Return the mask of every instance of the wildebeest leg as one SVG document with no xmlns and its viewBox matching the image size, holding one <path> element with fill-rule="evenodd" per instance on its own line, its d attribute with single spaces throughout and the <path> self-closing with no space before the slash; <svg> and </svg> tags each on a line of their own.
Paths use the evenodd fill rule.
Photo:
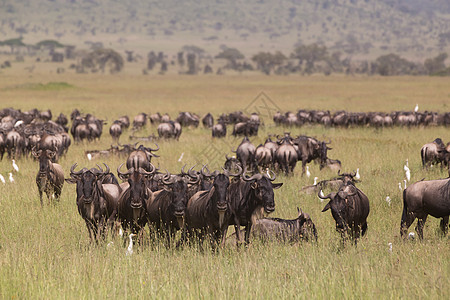
<svg viewBox="0 0 450 300">
<path fill-rule="evenodd" d="M 241 243 L 242 239 L 241 236 L 240 227 L 239 223 L 235 223 L 238 225 L 234 225 L 235 229 L 236 239 L 236 246 L 239 247 L 242 242 Z"/>
<path fill-rule="evenodd" d="M 62 189 L 62 186 L 55 186 L 54 189 L 55 200 L 58 202 L 59 202 Z"/>
<path fill-rule="evenodd" d="M 226 228 L 222 231 L 221 242 L 221 248 L 224 248 L 225 245 L 227 232 L 228 228 Z"/>
<path fill-rule="evenodd" d="M 449 216 L 447 216 L 442 218 L 440 223 L 440 227 L 442 231 L 442 235 L 445 236 L 446 236 L 447 232 L 448 232 Z"/>
<path fill-rule="evenodd" d="M 404 207 L 402 215 L 401 222 L 400 231 L 401 237 L 405 237 L 408 229 L 414 221 L 416 217 L 413 213 L 408 213 L 408 211 L 405 203 L 404 202 Z"/>
<path fill-rule="evenodd" d="M 419 217 L 418 220 L 416 228 L 415 228 L 418 235 L 421 240 L 423 239 L 423 231 L 424 225 L 426 221 L 427 217 L 427 215 L 422 216 L 424 217 Z"/>
<path fill-rule="evenodd" d="M 245 245 L 248 246 L 249 244 L 250 234 L 252 226 L 253 225 L 249 222 L 247 226 L 245 228 Z"/>
<path fill-rule="evenodd" d="M 366 222 L 362 225 L 361 230 L 361 236 L 364 236 L 366 233 L 368 226 L 367 227 L 367 222 Z"/>
</svg>

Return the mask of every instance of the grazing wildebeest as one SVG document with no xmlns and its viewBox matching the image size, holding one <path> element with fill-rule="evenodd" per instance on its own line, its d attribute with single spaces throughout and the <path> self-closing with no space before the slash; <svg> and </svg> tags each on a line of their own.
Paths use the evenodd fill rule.
<svg viewBox="0 0 450 300">
<path fill-rule="evenodd" d="M 199 121 L 200 118 L 195 114 L 194 113 L 186 112 L 181 112 L 175 121 L 183 126 L 191 126 L 198 127 Z"/>
<path fill-rule="evenodd" d="M 261 144 L 256 148 L 255 155 L 255 159 L 258 166 L 264 169 L 270 167 L 271 164 L 272 166 L 272 159 L 273 159 L 272 155 L 271 150 Z"/>
<path fill-rule="evenodd" d="M 105 171 L 97 164 L 98 168 L 93 168 L 89 169 L 84 168 L 79 171 L 75 171 L 76 163 L 70 168 L 70 178 L 66 179 L 67 183 L 76 184 L 76 190 L 77 196 L 76 201 L 79 213 L 85 221 L 91 241 L 98 241 L 99 237 L 105 238 L 105 231 L 108 221 L 111 229 L 116 216 L 119 195 L 121 190 L 116 178 L 110 171 L 109 167 L 105 164 L 106 169 Z"/>
<path fill-rule="evenodd" d="M 252 227 L 251 234 L 252 238 L 256 238 L 265 241 L 277 241 L 287 243 L 296 243 L 302 241 L 317 241 L 317 233 L 315 225 L 308 214 L 302 212 L 298 207 L 298 217 L 294 219 L 268 218 L 256 219 Z"/>
<path fill-rule="evenodd" d="M 130 124 L 130 122 L 129 117 L 125 115 L 125 116 L 120 117 L 117 121 L 119 121 L 122 128 L 122 129 L 126 129 L 129 128 Z"/>
<path fill-rule="evenodd" d="M 349 235 L 356 244 L 359 237 L 365 235 L 367 228 L 367 220 L 366 220 L 370 210 L 369 205 L 369 200 L 365 194 L 351 183 L 350 182 L 345 185 L 341 186 L 337 193 L 331 193 L 324 197 L 318 194 L 319 199 L 330 199 L 322 211 L 324 212 L 330 209 L 333 217 L 336 223 L 336 229 L 341 235 L 344 240 L 346 238 L 346 234 Z"/>
<path fill-rule="evenodd" d="M 13 130 L 9 131 L 6 136 L 6 149 L 8 156 L 8 158 L 16 159 L 21 156 L 25 153 L 25 140 L 23 136 L 20 133 L 13 129 Z"/>
<path fill-rule="evenodd" d="M 450 178 L 442 179 L 417 182 L 407 187 L 403 192 L 403 210 L 400 229 L 401 236 L 404 237 L 408 229 L 417 217 L 419 219 L 416 227 L 416 231 L 420 239 L 423 239 L 423 229 L 428 215 L 438 218 L 442 218 L 440 223 L 440 227 L 444 235 L 448 232 L 448 226 L 450 211 Z"/>
<path fill-rule="evenodd" d="M 236 156 L 240 163 L 243 168 L 246 168 L 250 170 L 254 170 L 256 166 L 255 155 L 256 150 L 255 146 L 251 143 L 247 136 L 245 137 L 244 137 L 242 141 L 235 151 L 231 149 L 231 151 L 236 153 Z"/>
<path fill-rule="evenodd" d="M 207 113 L 202 119 L 203 126 L 207 128 L 212 128 L 214 124 L 214 119 L 212 115 L 210 114 L 212 113 Z"/>
<path fill-rule="evenodd" d="M 182 129 L 180 123 L 171 121 L 167 121 L 169 122 L 159 124 L 157 128 L 158 134 L 160 138 L 174 138 L 178 141 L 180 134 L 181 136 Z"/>
<path fill-rule="evenodd" d="M 138 115 L 134 117 L 133 124 L 133 130 L 138 130 L 145 126 L 147 123 L 147 114 L 145 113 L 139 113 Z"/>
<path fill-rule="evenodd" d="M 325 162 L 325 164 L 320 164 L 320 169 L 327 167 L 331 170 L 334 171 L 340 171 L 341 167 L 341 162 L 340 160 L 336 160 L 328 158 L 327 158 Z"/>
<path fill-rule="evenodd" d="M 287 134 L 279 142 L 279 146 L 275 153 L 274 160 L 278 168 L 284 171 L 287 176 L 291 172 L 293 173 L 294 169 L 298 160 L 298 154 L 295 149 L 292 142 L 292 138 Z"/>
<path fill-rule="evenodd" d="M 443 160 L 443 155 L 445 152 L 445 146 L 441 139 L 440 138 L 436 138 L 433 142 L 425 144 L 421 149 L 421 154 L 422 164 L 423 168 L 427 168 L 432 164 L 436 164 L 441 163 L 441 167 L 442 166 Z"/>
<path fill-rule="evenodd" d="M 47 150 L 40 150 L 36 151 L 33 149 L 32 153 L 39 161 L 39 170 L 36 177 L 36 182 L 38 189 L 40 198 L 41 206 L 43 206 L 43 202 L 42 195 L 45 192 L 49 201 L 52 196 L 58 201 L 59 201 L 60 196 L 64 182 L 64 173 L 62 167 L 58 164 L 54 163 L 53 164 L 51 160 L 56 153 L 55 151 Z"/>
<path fill-rule="evenodd" d="M 221 137 L 225 137 L 227 132 L 226 125 L 221 121 L 219 121 L 219 123 L 213 126 L 212 129 L 212 137 L 216 137 L 220 138 Z"/>
<path fill-rule="evenodd" d="M 151 125 L 152 124 L 156 124 L 161 122 L 161 118 L 162 118 L 159 112 L 158 112 L 154 114 L 151 114 L 149 118 L 150 118 Z"/>
<path fill-rule="evenodd" d="M 299 136 L 292 141 L 295 146 L 297 147 L 298 159 L 302 161 L 302 176 L 305 172 L 305 168 L 307 163 L 311 162 L 313 160 L 319 160 L 321 164 L 325 164 L 326 160 L 327 150 L 331 149 L 326 146 L 329 142 L 328 143 L 324 142 L 320 142 L 314 138 L 305 136 Z"/>
<path fill-rule="evenodd" d="M 245 244 L 249 244 L 250 233 L 253 222 L 263 214 L 263 212 L 270 213 L 275 210 L 274 194 L 273 189 L 277 189 L 283 185 L 283 183 L 272 183 L 275 179 L 275 174 L 271 177 L 266 174 L 256 174 L 250 177 L 246 177 L 244 168 L 243 174 L 240 179 L 230 183 L 228 190 L 228 195 L 230 203 L 230 209 L 232 214 L 229 221 L 229 225 L 234 225 L 238 244 L 242 241 L 240 233 L 240 226 L 245 226 L 245 236 L 244 238 Z"/>
<path fill-rule="evenodd" d="M 122 128 L 121 124 L 123 124 L 119 121 L 114 121 L 114 122 L 111 126 L 109 130 L 110 134 L 111 135 L 114 142 L 118 142 L 119 139 L 121 134 L 122 134 Z"/>
<path fill-rule="evenodd" d="M 199 191 L 190 198 L 187 203 L 185 215 L 185 231 L 183 232 L 182 243 L 187 239 L 196 237 L 201 247 L 204 238 L 209 237 L 213 249 L 220 244 L 224 245 L 228 224 L 231 214 L 230 204 L 227 196 L 227 192 L 230 182 L 229 176 L 240 176 L 242 172 L 240 168 L 240 172 L 232 174 L 224 169 L 224 173 L 220 173 L 213 176 L 212 185 L 208 191 Z"/>
</svg>

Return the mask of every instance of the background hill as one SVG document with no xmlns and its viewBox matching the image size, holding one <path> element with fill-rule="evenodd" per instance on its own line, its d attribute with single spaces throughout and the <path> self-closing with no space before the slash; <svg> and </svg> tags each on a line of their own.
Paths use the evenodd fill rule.
<svg viewBox="0 0 450 300">
<path fill-rule="evenodd" d="M 146 54 L 149 48 L 159 51 L 176 52 L 184 45 L 197 45 L 213 55 L 220 51 L 220 45 L 237 48 L 247 55 L 262 51 L 280 50 L 288 55 L 297 44 L 322 43 L 334 51 L 341 51 L 347 56 L 370 58 L 386 53 L 394 52 L 411 59 L 419 60 L 441 52 L 449 51 L 450 39 L 450 0 L 282 0 L 277 1 L 259 0 L 240 0 L 234 1 L 214 0 L 168 0 L 162 1 L 140 0 L 0 0 L 0 40 L 22 36 L 27 44 L 46 39 L 56 39 L 62 43 L 80 46 L 88 42 L 102 42 L 105 46 L 132 50 Z"/>
</svg>

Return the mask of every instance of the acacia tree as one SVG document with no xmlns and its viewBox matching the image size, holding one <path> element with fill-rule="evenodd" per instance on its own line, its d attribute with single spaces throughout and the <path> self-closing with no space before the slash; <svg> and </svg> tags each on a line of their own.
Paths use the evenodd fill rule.
<svg viewBox="0 0 450 300">
<path fill-rule="evenodd" d="M 99 69 L 103 74 L 106 67 L 109 66 L 109 72 L 112 73 L 120 72 L 123 68 L 124 64 L 124 60 L 120 54 L 112 49 L 105 49 L 97 49 L 89 53 L 83 58 L 81 63 L 83 68 L 91 69 L 92 73 Z"/>
<path fill-rule="evenodd" d="M 237 61 L 240 59 L 244 59 L 245 57 L 238 49 L 234 48 L 225 48 L 222 52 L 215 56 L 216 59 L 223 59 L 227 60 L 227 67 L 231 68 L 232 69 L 237 69 Z"/>
<path fill-rule="evenodd" d="M 305 64 L 304 72 L 307 74 L 310 74 L 314 72 L 315 68 L 315 63 L 326 60 L 328 58 L 328 54 L 327 47 L 323 45 L 323 47 L 315 43 L 308 45 L 301 45 L 296 47 L 291 55 L 291 58 L 298 59 L 300 67 L 304 62 Z"/>
<path fill-rule="evenodd" d="M 276 67 L 282 65 L 285 60 L 286 60 L 286 56 L 282 53 L 278 51 L 274 54 L 273 54 L 269 52 L 260 52 L 252 57 L 252 61 L 253 61 L 257 64 L 257 68 L 267 75 L 270 75 L 271 71 Z"/>
<path fill-rule="evenodd" d="M 424 67 L 425 67 L 428 74 L 431 75 L 437 74 L 440 72 L 444 71 L 446 68 L 445 61 L 448 57 L 447 53 L 442 53 L 437 56 L 433 58 L 426 59 L 424 63 Z"/>
</svg>

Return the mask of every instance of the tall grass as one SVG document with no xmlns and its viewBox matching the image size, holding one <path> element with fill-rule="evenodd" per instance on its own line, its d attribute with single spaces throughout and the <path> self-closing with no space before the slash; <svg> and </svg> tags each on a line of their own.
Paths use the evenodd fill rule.
<svg viewBox="0 0 450 300">
<path fill-rule="evenodd" d="M 445 299 L 449 297 L 450 275 L 449 238 L 438 235 L 439 220 L 429 217 L 424 230 L 424 241 L 403 241 L 398 237 L 402 205 L 398 183 L 404 179 L 403 165 L 408 157 L 413 181 L 447 177 L 438 167 L 427 171 L 421 169 L 419 150 L 422 145 L 439 137 L 449 142 L 448 129 L 440 127 L 418 128 L 387 128 L 379 131 L 369 128 L 329 129 L 319 126 L 296 128 L 274 127 L 270 120 L 264 120 L 266 124 L 252 141 L 257 145 L 270 133 L 305 134 L 332 141 L 329 157 L 342 160 L 344 172 L 359 169 L 362 177 L 358 185 L 369 197 L 371 208 L 368 233 L 357 246 L 342 247 L 331 214 L 320 212 L 324 206 L 315 195 L 299 194 L 300 187 L 313 183 L 311 178 L 301 177 L 301 169 L 298 165 L 293 176 L 279 175 L 276 182 L 284 182 L 283 187 L 275 192 L 276 210 L 272 216 L 294 219 L 297 205 L 310 214 L 317 227 L 319 238 L 318 244 L 287 245 L 275 243 L 262 244 L 256 241 L 247 249 L 236 250 L 231 244 L 218 253 L 188 248 L 181 250 L 166 249 L 160 244 L 150 245 L 148 236 L 144 245 L 136 246 L 133 256 L 127 258 L 122 240 L 108 236 L 106 243 L 91 245 L 84 222 L 78 214 L 75 202 L 75 186 L 65 184 L 60 202 L 55 205 L 46 203 L 41 209 L 35 181 L 38 163 L 30 159 L 19 159 L 20 172 L 15 174 L 16 184 L 0 185 L 0 297 L 5 298 L 190 298 L 426 298 Z M 110 121 L 124 114 L 133 116 L 140 112 L 169 112 L 174 118 L 179 111 L 212 112 L 216 118 L 219 113 L 242 109 L 261 91 L 265 91 L 281 109 L 313 108 L 346 109 L 357 111 L 412 109 L 417 102 L 422 109 L 446 111 L 449 98 L 447 78 L 396 78 L 286 77 L 167 77 L 70 75 L 58 76 L 44 73 L 39 76 L 27 77 L 0 74 L 1 107 L 52 109 L 55 115 L 60 112 L 67 114 L 75 107 Z M 240 141 L 228 136 L 224 141 L 211 140 L 210 131 L 200 127 L 196 129 L 184 129 L 179 142 L 161 140 L 159 156 L 154 163 L 173 172 L 179 171 L 185 162 L 190 166 L 201 161 L 219 169 L 221 161 L 201 156 L 206 146 L 215 145 L 225 153 L 231 154 L 229 148 L 237 146 Z M 114 171 L 125 159 L 112 157 L 90 162 L 84 155 L 84 150 L 108 148 L 112 142 L 106 125 L 101 141 L 72 145 L 67 156 L 60 160 L 68 178 L 70 166 L 77 161 L 79 167 L 92 167 L 97 163 L 106 162 Z M 66 82 L 71 89 L 28 90 L 7 87 L 50 82 Z M 334 173 L 311 164 L 311 173 L 321 179 L 333 177 Z M 4 158 L 0 165 L 0 173 L 4 175 L 12 171 L 10 160 Z M 155 127 L 147 126 L 139 135 L 144 136 L 157 131 Z M 129 142 L 127 131 L 121 138 L 122 143 Z M 388 195 L 393 199 L 390 207 L 384 199 Z M 177 161 L 182 152 L 186 153 L 181 163 Z M 393 252 L 389 251 L 388 243 L 393 243 Z"/>
</svg>

